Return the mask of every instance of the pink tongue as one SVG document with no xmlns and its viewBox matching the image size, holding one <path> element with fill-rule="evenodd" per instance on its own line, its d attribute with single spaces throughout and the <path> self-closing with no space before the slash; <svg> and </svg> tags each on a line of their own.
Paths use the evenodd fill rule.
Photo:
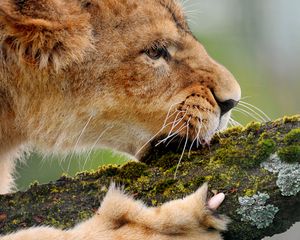
<svg viewBox="0 0 300 240">
<path fill-rule="evenodd" d="M 217 194 L 208 201 L 208 208 L 213 209 L 211 210 L 215 210 L 221 205 L 225 198 L 225 194 L 224 193 L 220 193 L 218 194 Z"/>
</svg>

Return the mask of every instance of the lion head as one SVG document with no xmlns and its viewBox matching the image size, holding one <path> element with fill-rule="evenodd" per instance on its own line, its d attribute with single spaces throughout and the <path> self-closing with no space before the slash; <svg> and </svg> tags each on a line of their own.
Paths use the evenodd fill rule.
<svg viewBox="0 0 300 240">
<path fill-rule="evenodd" d="M 9 136 L 18 136 L 20 142 L 34 145 L 44 151 L 59 152 L 88 148 L 108 147 L 134 155 L 139 156 L 141 147 L 153 137 L 162 134 L 177 134 L 208 143 L 215 132 L 225 127 L 230 115 L 230 111 L 240 100 L 241 92 L 238 84 L 230 72 L 211 58 L 189 29 L 181 5 L 174 0 L 27 0 L 22 1 L 2 0 L 0 8 L 0 91 L 5 98 L 0 97 L 3 107 L 1 114 L 10 125 Z"/>
</svg>

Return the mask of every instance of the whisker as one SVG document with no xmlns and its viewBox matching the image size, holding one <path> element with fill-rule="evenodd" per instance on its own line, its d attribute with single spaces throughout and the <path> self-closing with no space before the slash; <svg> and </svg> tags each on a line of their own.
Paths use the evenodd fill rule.
<svg viewBox="0 0 300 240">
<path fill-rule="evenodd" d="M 174 118 L 176 119 L 170 122 L 166 125 L 165 123 L 162 127 L 165 127 L 171 124 L 178 123 L 178 121 L 180 121 L 180 119 L 178 120 L 176 120 L 179 114 L 185 111 L 177 111 L 176 109 L 175 113 L 177 113 L 176 117 Z"/>
<path fill-rule="evenodd" d="M 169 115 L 171 111 L 172 108 L 177 105 L 181 103 L 174 103 L 176 104 L 172 104 L 169 109 L 167 114 L 163 125 L 165 125 L 167 121 L 172 115 L 176 113 L 176 111 L 174 111 L 174 112 L 170 117 Z"/>
<path fill-rule="evenodd" d="M 253 113 L 258 117 L 264 122 L 265 122 L 268 120 L 263 117 L 265 116 L 263 116 L 257 112 L 253 109 L 245 105 L 244 105 L 241 103 L 237 108 L 237 109 L 241 109 L 246 110 L 245 109 L 250 110 L 248 112 L 250 113 L 251 112 Z M 246 108 L 244 109 L 242 108 Z"/>
<path fill-rule="evenodd" d="M 197 149 L 201 144 L 200 132 L 200 130 L 199 133 L 197 136 Z M 200 126 L 201 129 L 203 126 L 202 116 L 199 116 L 199 119 L 197 119 L 198 123 Z M 200 118 L 200 122 L 199 120 Z"/>
<path fill-rule="evenodd" d="M 195 137 L 190 145 L 190 147 L 188 153 L 188 158 L 190 158 L 191 152 L 191 150 L 194 144 L 197 139 L 196 137 Z"/>
<path fill-rule="evenodd" d="M 180 148 L 181 144 L 185 137 L 183 136 L 181 136 L 180 139 L 179 143 L 176 150 L 177 152 Z"/>
<path fill-rule="evenodd" d="M 184 11 L 192 9 L 193 10 L 198 7 L 200 11 L 201 3 L 197 2 L 193 2 L 193 3 L 188 4 L 184 7 Z"/>
<path fill-rule="evenodd" d="M 262 110 L 255 106 L 251 104 L 244 101 L 240 101 L 241 105 L 248 105 L 248 106 L 253 108 L 258 111 L 262 114 L 263 114 L 264 117 L 269 121 L 271 121 L 270 117 L 264 112 Z"/>
<path fill-rule="evenodd" d="M 93 117 L 94 116 L 90 116 L 90 117 L 85 125 L 82 130 L 79 136 L 73 149 L 75 151 L 79 143 L 80 139 L 85 131 L 90 122 Z"/>
<path fill-rule="evenodd" d="M 172 130 L 182 121 L 185 116 L 185 115 L 179 119 L 175 121 L 173 121 L 172 127 L 167 136 L 165 139 L 167 139 L 173 135 Z M 178 131 L 179 130 L 175 131 L 178 132 Z"/>
<path fill-rule="evenodd" d="M 234 127 L 237 126 L 236 122 L 235 124 L 234 121 L 230 116 L 228 123 L 232 126 L 230 127 Z"/>
<path fill-rule="evenodd" d="M 155 146 L 156 147 L 162 143 L 164 143 L 169 139 L 175 135 L 177 135 L 180 131 L 184 129 L 185 125 L 184 123 L 183 126 L 180 127 L 177 131 L 173 133 L 169 136 L 168 136 L 165 138 L 159 141 Z"/>
<path fill-rule="evenodd" d="M 201 127 L 203 127 L 206 131 L 206 137 L 207 135 L 208 129 L 206 125 L 204 124 L 203 123 L 202 113 L 201 113 L 199 109 L 197 109 L 198 113 L 199 113 L 199 117 L 201 121 Z M 200 145 L 201 145 L 201 140 L 202 139 L 198 138 L 198 142 L 197 146 Z M 199 120 L 198 121 L 199 123 Z"/>
<path fill-rule="evenodd" d="M 177 137 L 179 136 L 179 133 L 178 133 L 174 135 L 173 138 L 168 141 L 168 143 L 166 143 L 166 147 Z M 181 131 L 185 129 L 183 128 L 186 128 L 186 124 L 184 122 L 183 127 L 181 130 Z M 182 136 L 179 144 L 180 146 L 181 144 L 181 143 L 183 139 L 183 138 Z"/>
<path fill-rule="evenodd" d="M 188 18 L 187 17 L 187 21 L 189 25 L 189 26 L 196 25 L 197 25 L 197 23 L 196 19 Z"/>
<path fill-rule="evenodd" d="M 184 155 L 188 140 L 189 128 L 189 123 L 191 119 L 191 118 L 190 116 L 189 121 L 188 119 L 186 126 L 187 124 L 186 138 L 182 153 L 179 160 L 175 170 L 174 177 L 175 180 L 176 178 L 178 169 L 181 163 L 183 156 Z"/>
<path fill-rule="evenodd" d="M 179 134 L 178 133 L 176 134 L 171 138 L 173 139 L 171 139 L 167 142 L 165 146 L 167 147 L 176 137 L 178 137 Z M 182 131 L 184 129 L 183 127 Z M 186 128 L 186 125 L 185 126 Z"/>
<path fill-rule="evenodd" d="M 266 120 L 257 117 L 254 115 L 248 112 L 247 110 L 239 108 L 236 108 L 232 110 L 240 113 L 246 116 L 248 116 L 259 122 L 263 121 L 263 122 Z"/>
<path fill-rule="evenodd" d="M 135 156 L 137 156 L 143 148 L 147 146 L 148 142 L 149 143 L 163 131 L 164 129 L 165 128 L 170 125 L 174 123 L 172 122 L 170 123 L 169 123 L 161 128 L 158 132 L 154 135 L 143 145 L 142 146 L 135 154 Z"/>
<path fill-rule="evenodd" d="M 47 158 L 48 158 L 48 153 L 44 153 L 42 159 L 41 158 L 41 163 L 45 164 L 43 163 L 45 163 Z"/>
<path fill-rule="evenodd" d="M 107 130 L 112 129 L 113 126 L 111 126 L 107 127 L 104 131 L 101 132 L 96 140 L 87 154 L 87 157 L 85 158 L 82 170 L 84 170 L 86 164 L 91 155 L 91 154 L 93 151 L 95 147 L 101 138 L 107 131 Z"/>
<path fill-rule="evenodd" d="M 169 125 L 171 124 L 166 124 L 167 120 L 170 118 L 169 115 L 172 107 L 175 107 L 173 106 L 180 104 L 179 103 L 173 104 L 172 104 L 169 109 L 165 119 L 164 122 L 164 123 L 160 130 L 155 134 L 143 145 L 142 146 L 135 154 L 135 157 L 137 157 L 137 156 L 141 151 L 142 149 L 143 151 L 144 147 L 146 147 L 149 142 L 150 142 L 156 137 Z M 178 112 L 176 116 L 180 114 L 181 113 L 179 113 Z M 177 111 L 179 110 L 175 110 L 175 114 Z"/>
<path fill-rule="evenodd" d="M 230 120 L 233 124 L 235 126 L 239 126 L 243 127 L 243 125 L 237 121 L 232 118 L 230 118 Z"/>
<path fill-rule="evenodd" d="M 180 112 L 176 115 L 175 120 L 174 119 L 173 124 L 167 136 L 168 137 L 169 137 L 175 127 L 183 120 L 187 113 L 187 110 L 182 117 L 178 120 L 177 119 L 178 115 L 179 117 Z"/>
<path fill-rule="evenodd" d="M 224 138 L 225 136 L 219 128 L 216 132 L 216 134 L 219 138 L 220 139 Z"/>
<path fill-rule="evenodd" d="M 190 2 L 190 0 L 180 0 L 181 5 L 184 7 L 186 7 L 184 6 Z"/>
<path fill-rule="evenodd" d="M 215 132 L 215 136 L 216 134 L 219 138 L 220 139 L 224 138 L 220 135 L 222 134 L 220 129 L 219 126 L 218 126 Z"/>
<path fill-rule="evenodd" d="M 68 164 L 67 171 L 68 173 L 69 171 L 70 165 L 75 152 L 81 138 L 90 122 L 93 117 L 93 115 L 91 115 L 87 121 L 85 125 L 80 133 L 78 138 L 76 142 L 71 155 L 69 159 L 70 159 Z"/>
<path fill-rule="evenodd" d="M 163 125 L 163 126 L 167 123 L 167 119 L 168 120 L 172 117 L 177 113 L 178 114 L 185 112 L 186 111 L 183 111 L 175 110 L 165 121 Z"/>
<path fill-rule="evenodd" d="M 202 127 L 202 123 L 199 122 L 199 119 L 198 121 L 200 126 L 198 126 L 198 130 L 196 135 L 194 139 L 191 144 L 190 149 L 189 147 L 188 158 L 190 158 L 190 156 L 191 150 L 195 141 L 198 141 L 200 133 Z M 198 145 L 197 143 L 197 147 L 198 149 Z"/>
<path fill-rule="evenodd" d="M 240 99 L 241 100 L 247 99 L 252 97 L 250 96 L 245 96 Z"/>
<path fill-rule="evenodd" d="M 230 123 L 231 127 L 238 126 L 238 124 L 234 123 L 234 120 L 230 118 L 229 121 L 229 125 Z"/>
<path fill-rule="evenodd" d="M 43 156 L 40 162 L 40 169 L 42 169 L 46 163 L 48 159 L 47 158 L 49 157 L 49 153 L 43 153 Z M 50 161 L 50 166 L 52 166 L 52 161 Z M 27 165 L 27 163 L 25 160 L 25 165 Z"/>
<path fill-rule="evenodd" d="M 198 9 L 185 9 L 184 11 L 187 17 L 194 16 L 194 17 L 198 17 L 200 13 L 203 13 L 203 11 L 201 11 Z"/>
</svg>

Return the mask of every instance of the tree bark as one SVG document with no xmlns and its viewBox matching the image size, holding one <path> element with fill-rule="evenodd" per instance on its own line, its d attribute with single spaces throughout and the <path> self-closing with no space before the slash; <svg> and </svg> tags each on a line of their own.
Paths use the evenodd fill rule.
<svg viewBox="0 0 300 240">
<path fill-rule="evenodd" d="M 175 178 L 174 177 L 178 162 L 182 154 L 182 147 L 178 147 L 180 141 L 176 140 L 166 147 L 162 144 L 156 147 L 154 142 L 146 155 L 142 158 L 142 162 L 130 162 L 122 166 L 109 165 L 92 172 L 81 172 L 74 178 L 63 176 L 55 182 L 43 185 L 34 184 L 25 192 L 18 192 L 8 195 L 0 196 L 0 235 L 21 229 L 44 224 L 64 228 L 70 228 L 75 224 L 93 215 L 105 194 L 109 185 L 113 181 L 124 186 L 125 191 L 144 201 L 151 206 L 159 205 L 169 200 L 180 198 L 194 191 L 204 182 L 209 182 L 210 189 L 226 193 L 226 200 L 218 211 L 227 215 L 232 219 L 228 232 L 224 233 L 224 239 L 233 239 L 254 240 L 286 231 L 291 225 L 300 220 L 300 114 L 264 124 L 252 123 L 244 128 L 240 127 L 233 128 L 226 131 L 213 139 L 210 146 L 189 149 L 184 153 Z M 273 154 L 273 160 L 269 157 Z"/>
</svg>

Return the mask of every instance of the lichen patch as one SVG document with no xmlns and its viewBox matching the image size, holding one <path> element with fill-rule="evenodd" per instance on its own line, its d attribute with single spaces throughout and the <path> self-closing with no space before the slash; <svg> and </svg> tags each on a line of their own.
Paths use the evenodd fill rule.
<svg viewBox="0 0 300 240">
<path fill-rule="evenodd" d="M 273 205 L 269 204 L 266 205 L 267 200 L 271 197 L 266 193 L 262 193 L 258 192 L 258 193 L 254 195 L 251 197 L 247 196 L 243 197 L 239 197 L 239 202 L 241 206 L 236 212 L 242 216 L 241 220 L 247 222 L 248 222 L 252 225 L 257 227 L 258 229 L 262 229 L 267 227 L 272 223 L 275 216 L 279 209 Z"/>
<path fill-rule="evenodd" d="M 275 173 L 279 174 L 278 175 L 276 182 L 277 185 L 281 191 L 282 196 L 294 196 L 300 192 L 300 164 L 298 163 L 288 163 L 281 161 L 281 160 L 277 154 L 272 154 L 269 159 L 261 164 L 261 166 L 270 172 Z"/>
</svg>

